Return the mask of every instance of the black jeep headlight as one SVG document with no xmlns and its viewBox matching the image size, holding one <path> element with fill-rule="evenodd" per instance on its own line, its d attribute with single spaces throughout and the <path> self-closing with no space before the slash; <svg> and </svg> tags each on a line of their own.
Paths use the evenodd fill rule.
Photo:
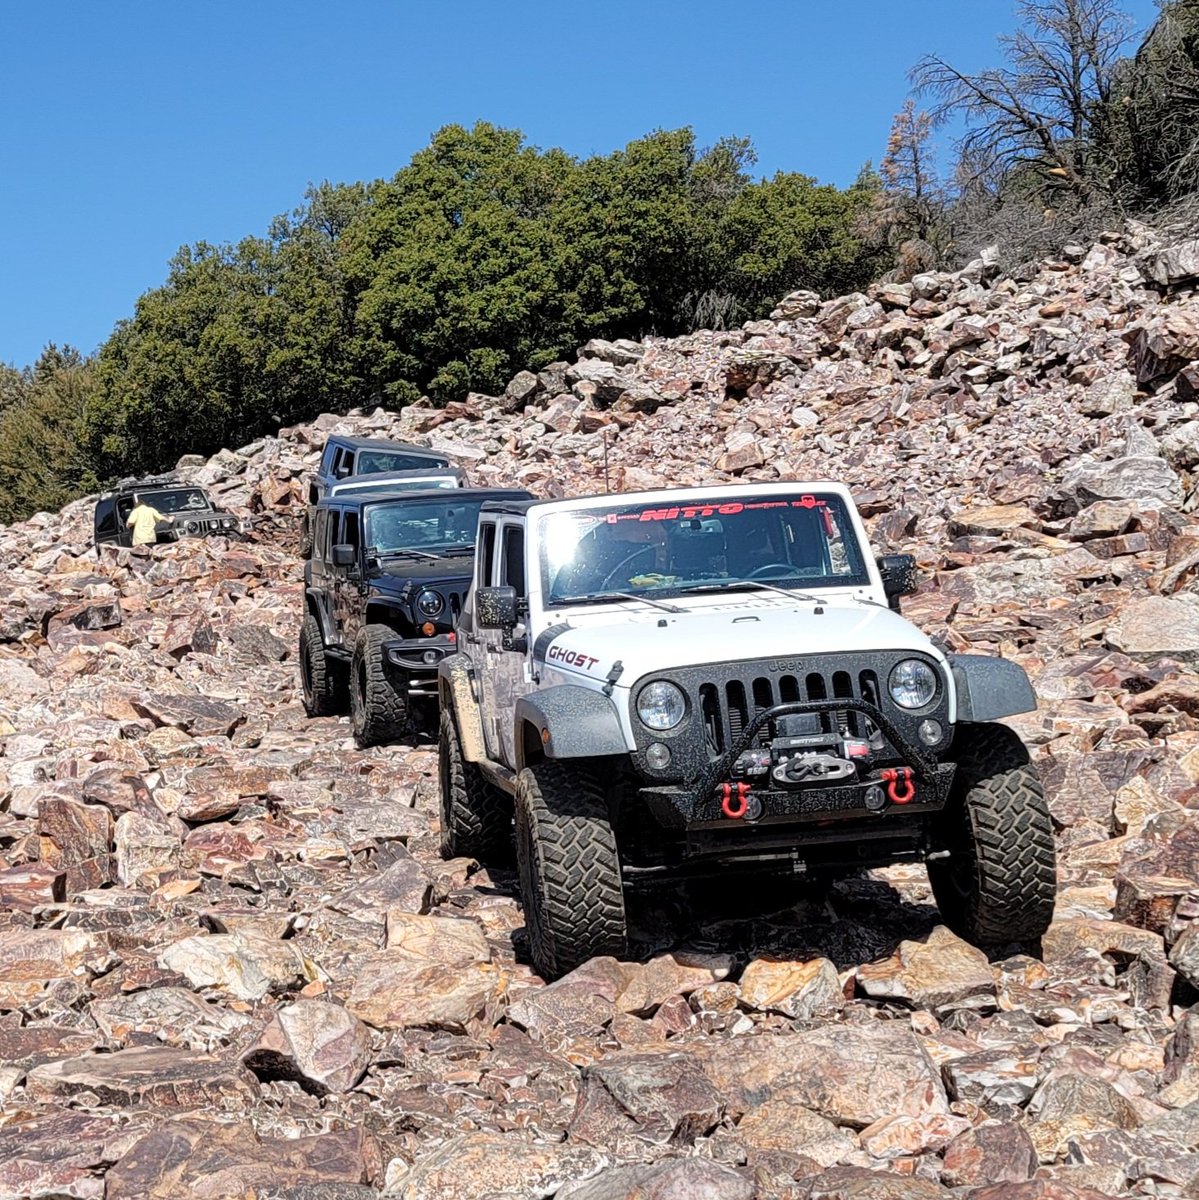
<svg viewBox="0 0 1199 1200">
<path fill-rule="evenodd" d="M 225 518 L 221 520 L 221 527 L 224 529 L 233 529 L 235 524 L 234 518 Z"/>
<path fill-rule="evenodd" d="M 188 520 L 185 524 L 185 532 L 194 533 L 198 531 L 198 526 L 197 522 Z"/>
<path fill-rule="evenodd" d="M 650 684 L 641 691 L 637 701 L 637 710 L 639 718 L 646 727 L 658 731 L 671 730 L 681 722 L 686 712 L 686 704 L 684 695 L 678 687 L 668 681 L 657 681 Z"/>
<path fill-rule="evenodd" d="M 421 615 L 428 618 L 433 618 L 442 612 L 445 604 L 443 597 L 434 590 L 426 589 L 419 593 L 416 600 L 416 606 Z"/>
<path fill-rule="evenodd" d="M 908 659 L 900 661 L 892 670 L 889 679 L 889 689 L 891 697 L 897 705 L 905 709 L 912 710 L 923 708 L 933 700 L 937 692 L 937 672 L 922 660 Z"/>
</svg>

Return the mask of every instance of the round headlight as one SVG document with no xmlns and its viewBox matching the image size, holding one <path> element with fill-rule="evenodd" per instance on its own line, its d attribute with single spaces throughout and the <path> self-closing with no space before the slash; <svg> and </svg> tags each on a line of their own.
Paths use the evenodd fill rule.
<svg viewBox="0 0 1199 1200">
<path fill-rule="evenodd" d="M 431 590 L 424 590 L 417 597 L 416 604 L 419 611 L 424 617 L 436 617 L 444 607 L 444 600 L 438 592 Z"/>
<path fill-rule="evenodd" d="M 232 529 L 234 526 L 234 520 L 230 518 L 226 518 L 221 521 L 222 528 L 228 529 Z"/>
<path fill-rule="evenodd" d="M 673 684 L 665 681 L 656 681 L 643 689 L 638 699 L 637 709 L 640 719 L 648 728 L 659 731 L 672 729 L 682 721 L 686 710 L 685 698 L 679 688 Z"/>
<path fill-rule="evenodd" d="M 185 530 L 190 533 L 195 533 L 198 529 L 198 524 L 194 521 L 187 521 L 185 524 Z"/>
<path fill-rule="evenodd" d="M 933 668 L 923 661 L 912 659 L 900 661 L 892 670 L 889 679 L 889 691 L 894 702 L 905 709 L 919 709 L 930 703 L 937 693 L 937 675 Z"/>
</svg>

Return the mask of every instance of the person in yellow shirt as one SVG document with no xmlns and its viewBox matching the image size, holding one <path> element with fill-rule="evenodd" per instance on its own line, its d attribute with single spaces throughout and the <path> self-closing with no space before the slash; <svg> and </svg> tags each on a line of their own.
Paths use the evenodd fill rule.
<svg viewBox="0 0 1199 1200">
<path fill-rule="evenodd" d="M 139 495 L 134 496 L 134 505 L 125 524 L 133 529 L 132 543 L 134 546 L 154 544 L 157 539 L 157 526 L 159 522 L 173 523 L 174 518 L 160 513 L 150 505 Z"/>
</svg>

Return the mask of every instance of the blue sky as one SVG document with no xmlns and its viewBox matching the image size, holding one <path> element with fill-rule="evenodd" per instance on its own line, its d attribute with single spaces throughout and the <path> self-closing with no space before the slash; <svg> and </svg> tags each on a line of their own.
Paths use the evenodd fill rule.
<svg viewBox="0 0 1199 1200">
<path fill-rule="evenodd" d="M 905 99 L 907 69 L 926 50 L 937 50 L 970 69 L 995 60 L 995 37 L 1013 26 L 1012 0 L 723 0 L 421 0 L 345 0 L 340 4 L 292 0 L 0 0 L 0 361 L 24 365 L 50 340 L 94 350 L 146 289 L 163 281 L 168 260 L 182 243 L 229 241 L 264 231 L 273 215 L 295 207 L 309 181 L 389 177 L 444 123 L 483 120 L 520 128 L 534 145 L 560 146 L 577 155 L 610 151 L 656 127 L 694 126 L 702 144 L 728 134 L 752 136 L 759 153 L 759 173 L 796 169 L 840 185 L 850 182 L 866 158 L 880 158 L 892 115 Z M 1153 0 L 1126 0 L 1124 6 L 1143 27 L 1154 16 Z"/>
</svg>

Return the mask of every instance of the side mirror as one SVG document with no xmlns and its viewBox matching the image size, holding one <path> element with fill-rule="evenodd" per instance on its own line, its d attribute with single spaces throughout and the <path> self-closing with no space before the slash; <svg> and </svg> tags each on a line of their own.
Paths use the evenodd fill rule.
<svg viewBox="0 0 1199 1200">
<path fill-rule="evenodd" d="M 475 603 L 478 625 L 482 628 L 511 630 L 516 624 L 518 617 L 518 600 L 516 590 L 513 586 L 479 587 L 475 593 Z"/>
<path fill-rule="evenodd" d="M 351 567 L 355 565 L 356 559 L 356 548 L 349 544 L 337 544 L 332 547 L 332 557 L 333 565 L 339 567 Z"/>
<path fill-rule="evenodd" d="M 893 554 L 877 557 L 876 562 L 882 578 L 883 590 L 892 609 L 898 609 L 898 601 L 900 597 L 912 594 L 918 589 L 917 569 L 915 557 L 907 554 Z"/>
<path fill-rule="evenodd" d="M 338 480 L 347 478 L 351 473 L 351 468 L 349 464 L 343 463 L 338 465 L 334 472 L 334 475 Z"/>
</svg>

